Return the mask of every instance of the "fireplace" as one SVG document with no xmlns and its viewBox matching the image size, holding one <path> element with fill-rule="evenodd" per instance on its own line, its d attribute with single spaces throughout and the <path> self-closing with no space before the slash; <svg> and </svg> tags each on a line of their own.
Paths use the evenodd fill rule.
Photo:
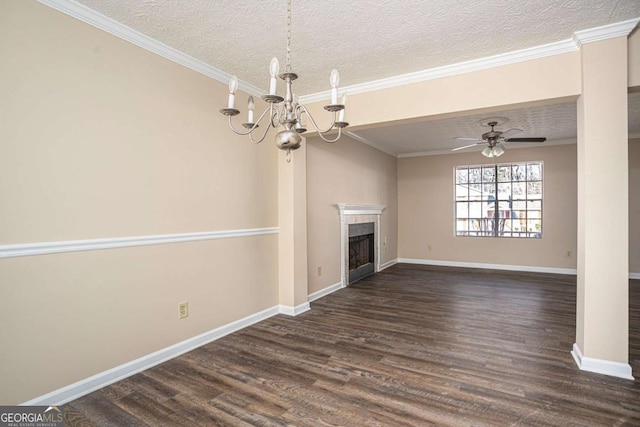
<svg viewBox="0 0 640 427">
<path fill-rule="evenodd" d="M 348 273 L 349 277 L 349 283 L 352 283 L 374 273 L 375 271 L 375 252 L 374 227 L 375 225 L 372 221 L 367 223 L 349 224 L 349 236 L 348 245 L 349 269 Z"/>
<path fill-rule="evenodd" d="M 357 280 L 374 273 L 380 271 L 381 245 L 381 230 L 380 219 L 385 205 L 366 205 L 341 203 L 336 205 L 339 209 L 340 219 L 341 263 L 341 286 L 345 287 Z"/>
</svg>

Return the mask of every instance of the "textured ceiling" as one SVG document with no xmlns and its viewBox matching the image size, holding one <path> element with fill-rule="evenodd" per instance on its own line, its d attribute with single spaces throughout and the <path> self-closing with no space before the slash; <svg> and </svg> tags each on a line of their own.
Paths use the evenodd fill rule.
<svg viewBox="0 0 640 427">
<path fill-rule="evenodd" d="M 505 131 L 511 128 L 516 128 L 524 130 L 513 137 L 537 136 L 546 137 L 550 140 L 564 140 L 576 137 L 576 103 L 565 103 L 549 106 L 544 106 L 525 109 L 503 111 L 496 113 L 471 115 L 459 117 L 357 131 L 355 135 L 365 139 L 372 145 L 390 154 L 399 155 L 410 153 L 420 153 L 428 151 L 437 152 L 447 152 L 454 148 L 467 145 L 474 142 L 453 140 L 456 137 L 481 138 L 481 134 L 490 130 L 486 123 L 491 118 L 496 118 L 499 123 L 495 130 Z M 516 143 L 505 143 L 506 148 Z M 508 119 L 506 123 L 502 118 Z M 522 142 L 517 145 L 523 146 Z"/>
<path fill-rule="evenodd" d="M 341 86 L 351 85 L 541 45 L 571 38 L 574 32 L 640 16 L 640 0 L 466 0 L 453 3 L 448 0 L 292 0 L 292 67 L 300 76 L 295 88 L 298 95 L 306 95 L 329 89 L 329 72 L 335 67 L 341 72 Z M 76 0 L 83 4 L 136 30 L 260 88 L 267 89 L 269 60 L 275 55 L 284 64 L 286 48 L 286 0 Z"/>
<path fill-rule="evenodd" d="M 454 3 L 448 0 L 292 0 L 292 67 L 300 76 L 295 85 L 296 94 L 308 95 L 329 89 L 329 73 L 334 67 L 340 71 L 342 87 L 458 63 L 570 39 L 573 32 L 640 17 L 640 0 L 464 0 Z M 286 0 L 75 0 L 80 3 L 161 42 L 263 90 L 267 90 L 269 60 L 276 55 L 284 66 L 286 47 Z M 470 115 L 464 117 L 356 131 L 354 137 L 394 155 L 427 152 L 446 152 L 462 143 L 454 141 L 454 137 L 476 137 L 487 131 L 477 122 L 488 115 Z M 491 113 L 490 117 L 501 116 L 510 119 L 499 130 L 515 127 L 525 130 L 520 136 L 546 136 L 550 142 L 576 138 L 576 105 L 572 103 Z M 640 94 L 630 94 L 629 105 L 630 134 L 640 134 Z"/>
<path fill-rule="evenodd" d="M 473 142 L 455 141 L 456 137 L 480 138 L 482 134 L 490 129 L 484 124 L 491 118 L 497 118 L 500 123 L 505 117 L 507 121 L 496 126 L 496 130 L 505 131 L 511 128 L 516 128 L 524 130 L 513 137 L 545 137 L 549 140 L 543 145 L 575 142 L 577 135 L 577 107 L 575 102 L 501 111 L 488 114 L 479 114 L 400 125 L 389 126 L 357 131 L 349 134 L 359 140 L 395 156 L 426 154 L 441 154 L 448 153 L 454 148 L 470 144 Z M 635 137 L 640 137 L 640 92 L 629 94 L 629 134 Z M 522 147 L 538 146 L 542 144 L 504 143 L 507 149 Z M 484 146 L 467 149 L 480 151 Z"/>
</svg>

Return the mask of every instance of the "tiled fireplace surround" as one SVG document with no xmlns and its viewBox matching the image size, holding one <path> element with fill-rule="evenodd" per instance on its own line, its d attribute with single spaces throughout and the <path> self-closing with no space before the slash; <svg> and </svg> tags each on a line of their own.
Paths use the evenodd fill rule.
<svg viewBox="0 0 640 427">
<path fill-rule="evenodd" d="M 373 221 L 374 225 L 374 241 L 375 247 L 374 260 L 375 272 L 380 271 L 380 255 L 381 251 L 380 232 L 380 221 L 382 213 L 386 206 L 384 205 L 367 205 L 341 203 L 337 205 L 340 215 L 341 245 L 341 283 L 343 288 L 348 285 L 349 247 L 349 233 L 348 229 L 350 224 L 368 223 Z"/>
</svg>

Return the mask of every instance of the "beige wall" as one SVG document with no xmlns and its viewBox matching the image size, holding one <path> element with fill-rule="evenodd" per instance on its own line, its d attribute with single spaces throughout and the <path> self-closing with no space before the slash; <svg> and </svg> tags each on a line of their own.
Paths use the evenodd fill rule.
<svg viewBox="0 0 640 427">
<path fill-rule="evenodd" d="M 3 55 L 0 77 L 0 244 L 10 244 L 268 227 L 277 226 L 277 151 L 268 140 L 259 146 L 231 134 L 217 109 L 226 104 L 227 86 L 32 1 L 0 2 L 0 50 Z M 0 404 L 23 402 L 222 325 L 278 304 L 277 235 L 6 259 L 0 260 L 0 342 Z M 177 306 L 182 300 L 190 303 L 190 317 L 177 320 Z M 246 95 L 238 95 L 238 102 L 246 102 Z"/>
<path fill-rule="evenodd" d="M 308 262 L 308 286 L 310 294 L 340 282 L 341 266 L 340 251 L 340 217 L 336 204 L 342 203 L 387 205 L 381 216 L 381 241 L 386 236 L 387 240 L 386 251 L 382 249 L 381 264 L 397 258 L 397 183 L 396 162 L 395 158 L 343 135 L 339 141 L 333 144 L 326 143 L 316 137 L 308 139 L 307 152 Z M 322 267 L 322 275 L 318 277 L 318 267 Z"/>
<path fill-rule="evenodd" d="M 640 274 L 640 139 L 629 140 L 629 270 L 633 273 Z"/>
<path fill-rule="evenodd" d="M 533 160 L 542 160 L 544 164 L 544 194 L 543 223 L 544 237 L 540 239 L 505 239 L 458 237 L 454 236 L 453 171 L 455 166 L 492 163 L 478 152 L 459 154 L 398 159 L 398 219 L 399 258 L 479 263 L 520 265 L 563 268 L 575 268 L 576 234 L 576 184 L 576 144 L 538 148 L 508 149 L 499 159 L 500 163 Z M 572 251 L 572 258 L 566 258 L 566 251 Z"/>
<path fill-rule="evenodd" d="M 533 105 L 566 102 L 576 99 L 580 92 L 580 52 L 572 52 L 515 63 L 391 88 L 349 95 L 348 120 L 352 129 L 423 120 L 427 117 L 434 118 L 442 118 L 463 114 L 498 111 L 517 106 L 524 107 Z M 312 114 L 321 116 L 324 100 L 308 106 Z"/>
</svg>

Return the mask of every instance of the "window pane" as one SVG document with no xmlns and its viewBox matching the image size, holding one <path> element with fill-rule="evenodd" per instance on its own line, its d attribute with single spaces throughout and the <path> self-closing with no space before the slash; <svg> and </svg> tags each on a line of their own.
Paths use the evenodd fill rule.
<svg viewBox="0 0 640 427">
<path fill-rule="evenodd" d="M 509 199 L 511 196 L 511 183 L 500 183 L 499 185 L 498 183 L 498 188 L 499 198 L 502 199 Z"/>
<path fill-rule="evenodd" d="M 537 200 L 538 201 L 528 201 L 527 204 L 527 209 L 530 210 L 541 210 L 542 206 L 541 205 L 541 201 Z"/>
<path fill-rule="evenodd" d="M 469 205 L 469 218 L 482 218 L 482 207 L 483 203 L 481 202 L 470 202 Z"/>
<path fill-rule="evenodd" d="M 539 163 L 529 163 L 527 166 L 527 180 L 531 181 L 534 180 L 538 181 L 542 179 L 542 165 Z"/>
<path fill-rule="evenodd" d="M 468 169 L 466 168 L 457 168 L 456 171 L 456 182 L 457 184 L 466 183 L 468 182 Z"/>
<path fill-rule="evenodd" d="M 514 201 L 512 204 L 512 208 L 515 210 L 526 210 L 527 208 L 526 201 Z"/>
<path fill-rule="evenodd" d="M 456 185 L 456 200 L 468 200 L 468 187 L 465 185 Z"/>
<path fill-rule="evenodd" d="M 482 217 L 485 218 L 493 218 L 495 214 L 495 202 L 487 202 L 482 204 Z"/>
<path fill-rule="evenodd" d="M 526 212 L 528 211 L 522 210 L 513 210 L 512 213 L 512 218 L 517 219 L 526 219 Z"/>
<path fill-rule="evenodd" d="M 526 197 L 525 188 L 525 184 L 527 183 L 521 182 L 514 182 L 512 186 L 512 195 L 513 199 L 523 199 Z"/>
<path fill-rule="evenodd" d="M 459 202 L 457 203 L 456 204 L 456 218 L 460 219 L 461 218 L 465 218 L 465 219 L 469 217 L 469 212 L 468 203 L 466 202 Z"/>
<path fill-rule="evenodd" d="M 526 168 L 524 164 L 515 164 L 513 165 L 512 166 L 512 180 L 515 181 L 524 181 L 526 176 L 525 173 Z"/>
<path fill-rule="evenodd" d="M 481 168 L 477 167 L 478 168 L 469 168 L 469 182 L 474 183 L 480 183 L 481 181 Z"/>
<path fill-rule="evenodd" d="M 462 232 L 466 232 L 468 229 L 468 222 L 465 218 L 465 220 L 457 220 L 456 223 L 457 231 L 458 233 Z"/>
<path fill-rule="evenodd" d="M 495 184 L 484 184 L 482 185 L 483 189 L 483 200 L 494 200 L 495 198 Z"/>
<path fill-rule="evenodd" d="M 498 182 L 510 182 L 511 180 L 511 166 L 499 166 L 498 169 Z"/>
<path fill-rule="evenodd" d="M 527 185 L 527 190 L 528 198 L 533 199 L 541 199 L 542 197 L 542 184 L 541 180 L 536 182 L 528 182 Z"/>
<path fill-rule="evenodd" d="M 528 220 L 528 231 L 531 232 L 541 232 L 541 221 L 538 219 L 530 220 L 532 219 Z"/>
<path fill-rule="evenodd" d="M 510 233 L 513 229 L 513 221 L 510 219 L 505 219 L 504 222 L 504 229 L 503 229 L 505 233 Z"/>
<path fill-rule="evenodd" d="M 481 184 L 477 183 L 479 184 L 469 184 L 469 200 L 481 200 L 482 198 L 482 189 Z"/>
<path fill-rule="evenodd" d="M 482 170 L 482 178 L 483 182 L 495 182 L 495 168 L 493 167 L 483 167 Z"/>
</svg>

